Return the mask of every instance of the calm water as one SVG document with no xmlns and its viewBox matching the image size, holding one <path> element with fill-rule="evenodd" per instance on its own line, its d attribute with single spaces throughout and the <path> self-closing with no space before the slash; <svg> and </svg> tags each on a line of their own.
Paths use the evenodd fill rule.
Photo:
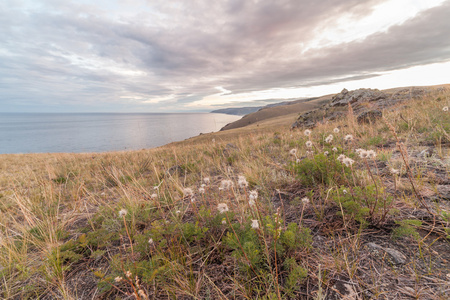
<svg viewBox="0 0 450 300">
<path fill-rule="evenodd" d="M 0 154 L 11 153 L 73 152 L 98 152 L 147 148 L 159 146 L 175 141 L 179 141 L 200 134 L 219 130 L 228 123 L 235 121 L 241 117 L 222 114 L 202 113 L 185 113 L 167 114 L 137 113 L 133 114 L 109 113 L 69 113 L 65 114 L 51 113 L 0 113 Z"/>
</svg>

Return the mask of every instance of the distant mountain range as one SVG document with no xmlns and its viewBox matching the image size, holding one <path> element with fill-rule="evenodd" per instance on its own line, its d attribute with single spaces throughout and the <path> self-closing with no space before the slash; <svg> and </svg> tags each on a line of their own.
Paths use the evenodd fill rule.
<svg viewBox="0 0 450 300">
<path fill-rule="evenodd" d="M 213 113 L 220 113 L 232 115 L 244 115 L 252 113 L 257 111 L 263 107 L 261 106 L 257 107 L 241 107 L 229 108 L 214 110 L 210 112 Z"/>
<path fill-rule="evenodd" d="M 259 111 L 262 109 L 286 105 L 299 104 L 297 103 L 307 102 L 315 99 L 317 98 L 301 98 L 299 99 L 294 99 L 287 101 L 280 102 L 269 104 L 264 106 L 248 107 L 237 107 L 220 109 L 211 111 L 211 113 L 220 113 L 232 115 L 242 115 L 242 116 Z"/>
</svg>

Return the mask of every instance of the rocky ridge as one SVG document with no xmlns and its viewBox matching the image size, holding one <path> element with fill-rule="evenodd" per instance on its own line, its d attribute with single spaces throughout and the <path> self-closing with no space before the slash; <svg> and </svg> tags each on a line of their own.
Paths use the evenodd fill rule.
<svg viewBox="0 0 450 300">
<path fill-rule="evenodd" d="M 334 120 L 339 117 L 343 117 L 347 114 L 349 105 L 351 105 L 354 114 L 357 118 L 358 123 L 368 123 L 376 121 L 382 117 L 382 110 L 390 107 L 402 101 L 419 98 L 429 92 L 426 88 L 406 88 L 391 92 L 381 91 L 377 89 L 373 89 L 361 88 L 361 89 L 350 91 L 344 89 L 338 94 L 334 95 L 329 103 L 325 104 L 320 107 L 302 114 L 298 118 L 292 125 L 292 128 L 304 127 L 305 128 L 311 128 L 315 126 L 317 122 L 324 122 Z"/>
</svg>

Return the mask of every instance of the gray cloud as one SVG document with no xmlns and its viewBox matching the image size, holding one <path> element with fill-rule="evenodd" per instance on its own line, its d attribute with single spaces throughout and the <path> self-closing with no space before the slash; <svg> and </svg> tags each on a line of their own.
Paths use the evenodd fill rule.
<svg viewBox="0 0 450 300">
<path fill-rule="evenodd" d="M 272 88 L 310 86 L 374 77 L 380 72 L 435 62 L 450 60 L 449 21 L 450 1 L 446 1 L 442 6 L 426 11 L 414 18 L 383 32 L 376 33 L 363 40 L 308 51 L 302 54 L 302 45 L 314 39 L 318 31 L 335 25 L 341 15 L 346 14 L 357 20 L 371 13 L 375 5 L 385 1 L 379 0 L 363 1 L 357 0 L 296 1 L 181 1 L 176 3 L 164 1 L 148 1 L 148 8 L 143 11 L 139 1 L 129 1 L 125 11 L 120 10 L 108 1 L 96 6 L 63 1 L 18 1 L 7 0 L 0 2 L 0 110 L 23 110 L 40 108 L 44 110 L 125 110 L 174 108 L 218 92 L 213 87 L 221 86 L 236 93 Z M 144 106 L 131 96 L 148 100 L 173 94 L 173 99 Z"/>
</svg>

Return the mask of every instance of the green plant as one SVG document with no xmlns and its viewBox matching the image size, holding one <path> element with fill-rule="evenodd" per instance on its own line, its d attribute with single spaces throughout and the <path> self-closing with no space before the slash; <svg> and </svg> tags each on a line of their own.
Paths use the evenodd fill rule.
<svg viewBox="0 0 450 300">
<path fill-rule="evenodd" d="M 408 220 L 395 221 L 395 223 L 400 226 L 396 228 L 395 228 L 392 233 L 392 237 L 395 239 L 402 237 L 410 236 L 414 238 L 415 240 L 419 241 L 420 237 L 419 233 L 417 232 L 416 227 L 420 227 L 422 225 L 422 221 L 412 219 L 408 219 Z"/>
<path fill-rule="evenodd" d="M 301 286 L 300 284 L 307 278 L 308 271 L 301 266 L 296 262 L 294 258 L 288 258 L 284 261 L 283 266 L 287 273 L 288 274 L 285 280 L 284 290 L 286 294 L 290 297 L 294 297 L 296 291 L 298 291 Z"/>
<path fill-rule="evenodd" d="M 341 206 L 343 210 L 338 212 L 338 213 L 356 221 L 363 225 L 368 223 L 377 224 L 384 221 L 390 210 L 393 197 L 386 194 L 382 188 L 378 188 L 374 185 L 367 185 L 362 187 L 358 186 L 352 187 L 342 187 L 339 189 L 332 191 L 331 196 L 337 204 Z"/>
<path fill-rule="evenodd" d="M 314 158 L 306 158 L 297 163 L 293 163 L 292 167 L 302 184 L 308 186 L 316 186 L 317 184 L 328 185 L 336 184 L 338 185 L 345 184 L 351 177 L 351 172 L 350 168 L 345 166 L 332 155 L 327 156 L 322 153 L 314 155 Z"/>
</svg>

